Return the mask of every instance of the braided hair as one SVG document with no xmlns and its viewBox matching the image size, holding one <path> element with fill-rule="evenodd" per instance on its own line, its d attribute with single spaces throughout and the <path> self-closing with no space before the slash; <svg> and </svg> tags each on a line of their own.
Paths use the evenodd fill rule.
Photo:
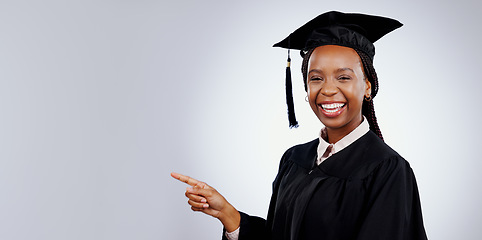
<svg viewBox="0 0 482 240">
<path fill-rule="evenodd" d="M 371 84 L 371 97 L 368 102 L 366 98 L 363 102 L 362 107 L 362 113 L 368 121 L 370 128 L 379 138 L 383 140 L 383 137 L 376 118 L 373 102 L 373 99 L 376 95 L 378 91 L 378 78 L 376 72 L 374 68 L 372 59 L 368 57 L 368 55 L 361 51 L 356 49 L 354 49 L 360 57 L 364 70 L 365 78 L 368 78 L 368 80 Z M 307 91 L 307 79 L 308 65 L 309 59 L 313 52 L 314 48 L 302 53 L 303 58 L 302 67 L 302 71 L 305 91 Z"/>
</svg>

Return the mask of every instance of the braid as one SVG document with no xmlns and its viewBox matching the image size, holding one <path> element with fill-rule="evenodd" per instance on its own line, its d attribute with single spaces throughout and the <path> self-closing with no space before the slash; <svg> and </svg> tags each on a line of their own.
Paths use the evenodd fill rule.
<svg viewBox="0 0 482 240">
<path fill-rule="evenodd" d="M 376 95 L 378 91 L 379 87 L 378 82 L 378 78 L 376 72 L 374 68 L 372 59 L 369 58 L 367 54 L 359 50 L 355 49 L 358 54 L 359 55 L 363 65 L 365 74 L 371 84 L 371 97 L 370 101 L 363 101 L 362 110 L 362 114 L 366 117 L 369 124 L 371 130 L 379 137 L 383 140 L 383 137 L 377 121 L 374 108 L 373 99 Z"/>
<path fill-rule="evenodd" d="M 361 51 L 356 49 L 354 49 L 358 54 L 361 60 L 364 70 L 365 75 L 368 79 L 371 84 L 371 97 L 370 101 L 363 100 L 362 113 L 366 118 L 369 124 L 371 130 L 379 137 L 383 140 L 383 137 L 376 118 L 373 102 L 373 98 L 375 97 L 377 93 L 379 88 L 377 75 L 373 65 L 373 61 L 368 57 L 368 55 Z M 309 59 L 315 48 L 309 50 L 303 54 L 302 71 L 305 91 L 307 91 L 307 81 L 308 65 Z"/>
</svg>

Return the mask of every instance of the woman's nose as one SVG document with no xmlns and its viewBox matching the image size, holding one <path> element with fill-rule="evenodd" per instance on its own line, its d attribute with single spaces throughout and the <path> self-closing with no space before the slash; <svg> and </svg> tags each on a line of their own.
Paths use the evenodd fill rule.
<svg viewBox="0 0 482 240">
<path fill-rule="evenodd" d="M 327 80 L 323 85 L 320 92 L 324 95 L 327 96 L 331 96 L 335 95 L 338 91 L 338 89 L 334 81 L 332 80 Z"/>
</svg>

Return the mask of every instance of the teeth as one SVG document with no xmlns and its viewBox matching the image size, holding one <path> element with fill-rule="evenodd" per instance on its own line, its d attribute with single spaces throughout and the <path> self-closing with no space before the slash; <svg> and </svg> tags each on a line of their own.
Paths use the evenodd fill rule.
<svg viewBox="0 0 482 240">
<path fill-rule="evenodd" d="M 338 103 L 332 103 L 330 104 L 321 104 L 321 107 L 325 110 L 329 112 L 333 112 L 338 111 L 336 110 L 344 106 L 346 104 Z"/>
</svg>

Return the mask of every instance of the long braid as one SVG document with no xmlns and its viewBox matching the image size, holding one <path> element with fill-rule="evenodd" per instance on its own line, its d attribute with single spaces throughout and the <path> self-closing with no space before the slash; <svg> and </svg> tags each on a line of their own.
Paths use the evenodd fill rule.
<svg viewBox="0 0 482 240">
<path fill-rule="evenodd" d="M 363 100 L 362 110 L 362 114 L 367 118 L 371 130 L 376 133 L 379 138 L 383 140 L 383 137 L 376 118 L 373 100 L 377 93 L 379 88 L 378 79 L 376 72 L 374 68 L 372 59 L 369 58 L 367 54 L 359 50 L 355 49 L 355 50 L 359 55 L 363 65 L 365 74 L 371 84 L 371 96 L 370 101 Z"/>
<path fill-rule="evenodd" d="M 376 118 L 373 102 L 373 98 L 376 96 L 379 87 L 378 82 L 378 78 L 371 59 L 363 52 L 355 49 L 361 59 L 364 70 L 365 75 L 368 79 L 371 84 L 371 97 L 370 101 L 364 100 L 362 106 L 362 113 L 366 118 L 369 124 L 371 130 L 379 137 L 383 140 L 383 137 Z M 302 71 L 305 91 L 307 91 L 307 79 L 308 65 L 309 59 L 314 50 L 315 49 L 311 49 L 303 54 Z"/>
</svg>

